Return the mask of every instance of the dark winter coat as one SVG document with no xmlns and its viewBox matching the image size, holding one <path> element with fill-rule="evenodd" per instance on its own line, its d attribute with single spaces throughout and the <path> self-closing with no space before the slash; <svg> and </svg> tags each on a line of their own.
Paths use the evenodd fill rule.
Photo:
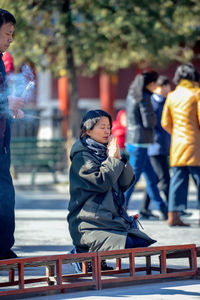
<svg viewBox="0 0 200 300">
<path fill-rule="evenodd" d="M 82 252 L 88 251 L 90 252 L 121 249 L 125 249 L 126 238 L 128 233 L 144 238 L 151 242 L 153 241 L 144 233 L 138 229 L 132 228 L 130 224 L 125 221 L 120 215 L 118 207 L 113 197 L 113 188 L 119 195 L 130 187 L 134 180 L 134 174 L 131 166 L 128 161 L 125 165 L 120 159 L 109 157 L 101 163 L 96 157 L 94 157 L 87 147 L 83 146 L 82 142 L 79 140 L 73 145 L 70 156 L 72 162 L 70 170 L 70 196 L 68 220 L 70 233 L 74 245 Z M 120 200 L 122 205 L 125 199 L 120 195 Z"/>
<path fill-rule="evenodd" d="M 129 92 L 126 102 L 127 127 L 126 134 L 126 144 L 148 144 L 153 142 L 154 136 L 154 128 L 156 124 L 156 119 L 151 102 L 151 97 L 152 93 L 146 89 L 145 89 L 143 94 L 143 98 L 139 101 L 135 100 Z"/>
</svg>

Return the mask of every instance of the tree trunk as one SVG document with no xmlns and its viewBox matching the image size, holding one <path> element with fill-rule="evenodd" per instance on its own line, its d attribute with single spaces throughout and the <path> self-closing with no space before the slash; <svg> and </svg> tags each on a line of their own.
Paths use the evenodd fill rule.
<svg viewBox="0 0 200 300">
<path fill-rule="evenodd" d="M 76 69 L 74 61 L 73 49 L 70 44 L 67 35 L 66 38 L 66 52 L 67 62 L 66 62 L 68 82 L 69 105 L 68 125 L 68 129 L 66 134 L 67 138 L 67 145 L 68 165 L 69 168 L 70 162 L 69 156 L 71 148 L 75 140 L 78 136 L 80 131 L 80 112 L 78 109 L 78 99 L 79 99 L 77 79 Z M 65 25 L 67 30 L 65 31 L 72 33 L 73 31 L 73 24 L 71 16 L 71 13 L 70 0 L 64 0 L 63 3 L 62 7 L 62 11 L 66 16 L 66 20 Z"/>
<path fill-rule="evenodd" d="M 74 63 L 72 47 L 67 47 L 66 51 L 67 57 L 67 71 L 68 83 L 69 103 L 69 122 L 68 129 L 71 133 L 72 137 L 77 138 L 79 134 L 80 130 L 80 112 L 78 108 L 78 102 L 79 96 L 78 91 L 77 80 L 76 69 Z"/>
</svg>

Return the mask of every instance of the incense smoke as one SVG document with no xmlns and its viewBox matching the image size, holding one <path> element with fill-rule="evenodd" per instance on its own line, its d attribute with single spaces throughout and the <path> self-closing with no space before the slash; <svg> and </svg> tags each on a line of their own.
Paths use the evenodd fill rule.
<svg viewBox="0 0 200 300">
<path fill-rule="evenodd" d="M 9 78 L 9 84 L 10 94 L 15 96 L 24 98 L 26 104 L 27 103 L 28 103 L 33 95 L 35 86 L 35 82 L 34 75 L 30 67 L 26 64 L 22 66 L 22 70 L 21 73 L 12 74 Z"/>
</svg>

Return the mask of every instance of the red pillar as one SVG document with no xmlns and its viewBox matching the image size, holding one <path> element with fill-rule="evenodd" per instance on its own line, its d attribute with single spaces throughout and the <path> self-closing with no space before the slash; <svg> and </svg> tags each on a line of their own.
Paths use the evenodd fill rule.
<svg viewBox="0 0 200 300">
<path fill-rule="evenodd" d="M 69 103 L 68 94 L 68 81 L 67 76 L 63 76 L 58 79 L 58 91 L 59 107 L 62 112 L 63 121 L 62 122 L 62 134 L 65 138 L 67 136 L 68 122 Z"/>
<path fill-rule="evenodd" d="M 116 87 L 117 79 L 116 75 L 110 75 L 103 73 L 101 74 L 100 75 L 100 93 L 101 109 L 109 113 L 112 117 L 114 120 L 115 114 L 114 102 L 116 95 Z"/>
</svg>

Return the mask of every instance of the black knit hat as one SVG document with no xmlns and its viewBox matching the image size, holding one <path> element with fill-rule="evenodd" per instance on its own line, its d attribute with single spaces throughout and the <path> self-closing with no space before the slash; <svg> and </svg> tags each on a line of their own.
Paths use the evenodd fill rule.
<svg viewBox="0 0 200 300">
<path fill-rule="evenodd" d="M 106 112 L 102 110 L 89 110 L 84 116 L 81 123 L 81 131 L 80 138 L 84 138 L 82 137 L 86 136 L 86 131 L 89 130 L 93 129 L 96 124 L 100 119 L 102 117 L 107 117 L 109 119 L 110 127 L 111 129 L 112 127 L 112 119 L 110 115 Z"/>
</svg>

